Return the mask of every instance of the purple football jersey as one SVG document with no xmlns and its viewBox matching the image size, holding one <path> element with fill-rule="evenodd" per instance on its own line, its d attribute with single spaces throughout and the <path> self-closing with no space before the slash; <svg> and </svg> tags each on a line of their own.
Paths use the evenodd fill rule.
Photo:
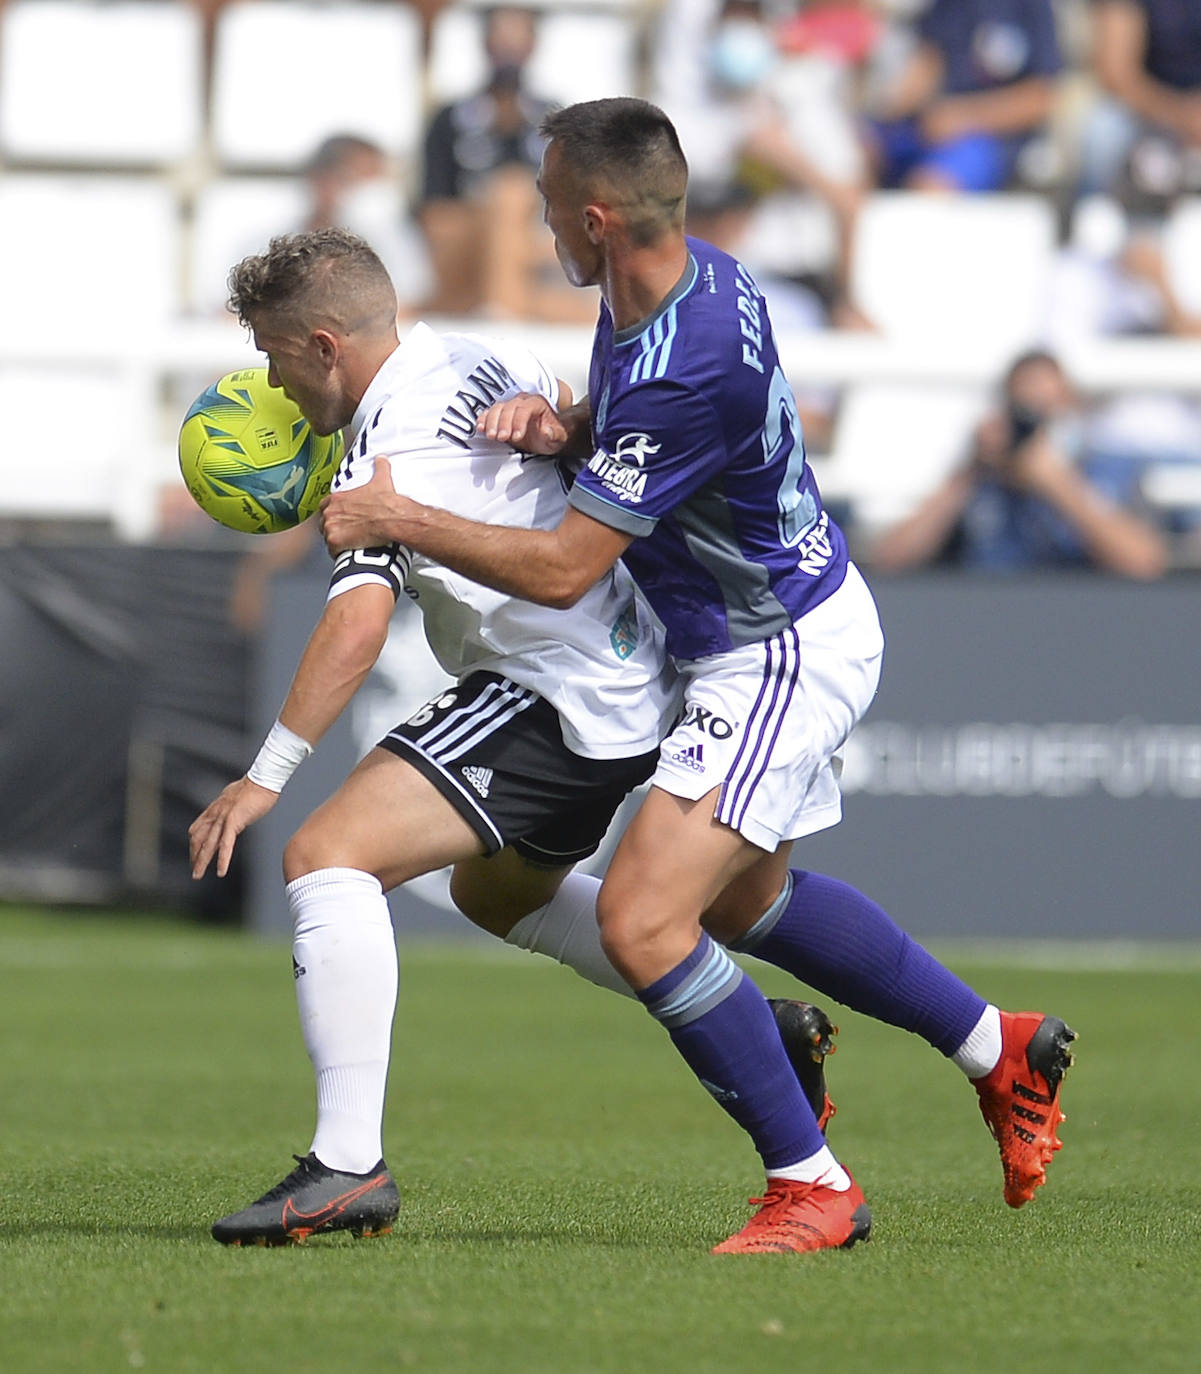
<svg viewBox="0 0 1201 1374">
<path fill-rule="evenodd" d="M 571 489 L 570 502 L 583 513 L 635 537 L 623 559 L 666 627 L 668 649 L 676 658 L 695 659 L 763 639 L 782 630 L 839 588 L 848 558 L 843 534 L 826 513 L 805 456 L 795 399 L 781 369 L 763 295 L 743 265 L 705 242 L 690 238 L 691 261 L 682 279 L 651 318 L 617 332 L 604 305 L 595 335 L 589 382 L 595 452 Z"/>
</svg>

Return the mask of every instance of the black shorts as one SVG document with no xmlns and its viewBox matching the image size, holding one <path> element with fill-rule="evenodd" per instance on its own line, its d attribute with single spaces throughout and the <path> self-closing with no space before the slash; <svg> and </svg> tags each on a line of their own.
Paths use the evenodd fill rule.
<svg viewBox="0 0 1201 1374">
<path fill-rule="evenodd" d="M 489 855 L 510 844 L 528 861 L 547 867 L 569 866 L 595 853 L 624 797 L 651 775 L 658 761 L 658 748 L 628 759 L 588 759 L 573 752 L 565 745 L 557 711 L 537 693 L 497 674 L 484 671 L 474 673 L 421 708 L 382 739 L 379 745 L 407 761 L 430 780 L 479 835 Z"/>
</svg>

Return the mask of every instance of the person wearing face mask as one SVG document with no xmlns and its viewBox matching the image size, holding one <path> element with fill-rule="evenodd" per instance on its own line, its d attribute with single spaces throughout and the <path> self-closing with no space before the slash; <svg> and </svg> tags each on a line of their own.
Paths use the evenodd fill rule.
<svg viewBox="0 0 1201 1374">
<path fill-rule="evenodd" d="M 423 146 L 423 180 L 419 218 L 433 264 L 436 288 L 426 306 L 429 313 L 455 315 L 480 314 L 499 319 L 534 319 L 552 322 L 590 322 L 595 315 L 595 301 L 582 302 L 561 287 L 552 262 L 548 260 L 538 228 L 538 201 L 534 181 L 544 144 L 537 127 L 553 103 L 532 91 L 527 84 L 527 67 L 538 39 L 537 14 L 518 6 L 498 6 L 484 13 L 484 45 L 489 71 L 480 90 L 439 108 L 428 125 Z"/>
<path fill-rule="evenodd" d="M 827 42 L 798 42 L 794 20 L 781 29 L 772 10 L 758 0 L 723 0 L 715 8 L 709 0 L 671 0 L 662 14 L 652 66 L 658 102 L 673 118 L 691 168 L 690 204 L 699 210 L 736 200 L 748 207 L 746 232 L 754 243 L 757 225 L 770 221 L 779 197 L 806 193 L 829 210 L 833 233 L 827 264 L 801 266 L 793 275 L 814 273 L 837 324 L 863 324 L 845 297 L 856 220 L 866 180 L 866 166 L 855 130 L 855 87 L 866 50 L 850 54 Z M 755 260 L 754 246 L 732 245 L 760 274 L 769 265 Z M 809 246 L 798 243 L 798 263 L 805 259 Z"/>
<path fill-rule="evenodd" d="M 375 142 L 354 133 L 339 133 L 324 139 L 304 167 L 308 193 L 308 207 L 299 231 L 346 227 L 367 240 L 384 262 L 396 290 L 401 317 L 408 317 L 428 295 L 432 286 L 432 273 L 424 241 L 400 192 L 395 172 L 386 153 Z"/>
</svg>

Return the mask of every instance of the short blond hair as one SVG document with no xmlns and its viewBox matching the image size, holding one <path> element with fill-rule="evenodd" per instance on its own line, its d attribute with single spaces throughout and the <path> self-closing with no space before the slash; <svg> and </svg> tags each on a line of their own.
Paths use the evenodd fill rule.
<svg viewBox="0 0 1201 1374">
<path fill-rule="evenodd" d="M 364 239 L 339 227 L 273 237 L 265 253 L 248 256 L 231 269 L 228 279 L 228 308 L 248 327 L 256 315 L 269 314 L 302 329 L 327 326 L 342 332 L 385 330 L 394 324 L 398 304 L 391 280 L 379 257 Z"/>
</svg>

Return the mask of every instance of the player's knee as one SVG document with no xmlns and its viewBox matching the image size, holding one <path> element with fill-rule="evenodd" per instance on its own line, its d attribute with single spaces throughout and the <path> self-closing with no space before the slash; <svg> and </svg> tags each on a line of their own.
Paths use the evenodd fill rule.
<svg viewBox="0 0 1201 1374">
<path fill-rule="evenodd" d="M 600 928 L 600 940 L 605 953 L 617 967 L 627 966 L 648 945 L 654 943 L 660 925 L 644 911 L 632 906 L 624 906 L 605 899 L 603 889 L 597 905 L 597 918 Z"/>
<path fill-rule="evenodd" d="M 319 826 L 307 822 L 298 829 L 285 846 L 283 857 L 283 874 L 285 882 L 289 883 L 308 874 L 324 868 L 347 866 L 344 858 L 340 859 Z"/>
<path fill-rule="evenodd" d="M 701 923 L 713 938 L 724 944 L 729 944 L 742 936 L 757 922 L 780 895 L 780 886 L 777 882 L 738 893 L 722 893 L 705 911 Z"/>
</svg>

